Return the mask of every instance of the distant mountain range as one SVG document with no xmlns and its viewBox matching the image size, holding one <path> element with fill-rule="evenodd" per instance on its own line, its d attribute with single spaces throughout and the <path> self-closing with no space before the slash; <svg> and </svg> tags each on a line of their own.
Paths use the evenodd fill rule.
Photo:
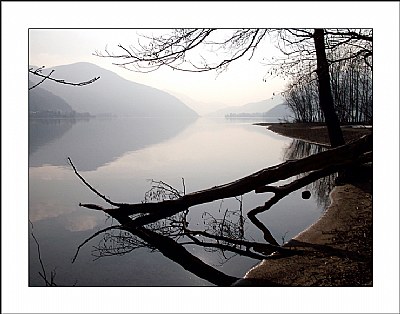
<svg viewBox="0 0 400 314">
<path fill-rule="evenodd" d="M 167 92 L 175 96 L 191 108 L 196 111 L 199 115 L 203 116 L 207 116 L 209 113 L 227 106 L 226 104 L 219 102 L 207 102 L 196 100 L 182 93 L 181 93 L 174 91 L 168 91 L 167 89 Z"/>
<path fill-rule="evenodd" d="M 284 98 L 280 96 L 277 96 L 266 100 L 261 100 L 263 101 L 249 103 L 241 106 L 230 106 L 213 112 L 207 115 L 209 116 L 218 117 L 223 117 L 229 115 L 236 116 L 242 114 L 263 114 L 268 112 L 276 106 L 283 105 L 271 112 L 273 117 L 280 117 L 280 113 L 285 114 L 282 110 L 283 107 L 287 107 L 284 105 Z"/>
<path fill-rule="evenodd" d="M 72 64 L 59 66 L 47 69 L 46 73 L 54 70 L 53 77 L 72 82 L 80 82 L 89 80 L 100 75 L 100 79 L 91 84 L 79 87 L 62 84 L 47 80 L 35 88 L 29 91 L 29 109 L 30 115 L 43 117 L 50 116 L 73 116 L 73 117 L 94 115 L 101 116 L 163 117 L 198 117 L 197 113 L 183 102 L 191 105 L 196 104 L 197 107 L 203 109 L 201 104 L 187 97 L 174 96 L 164 91 L 127 80 L 113 72 L 87 62 L 81 62 Z M 270 99 L 250 103 L 240 106 L 232 106 L 223 108 L 206 115 L 213 117 L 223 117 L 228 115 L 232 117 L 251 116 L 264 116 L 282 118 L 291 117 L 291 111 L 284 103 L 284 98 L 279 95 Z M 30 75 L 30 86 L 40 81 L 40 77 Z"/>
<path fill-rule="evenodd" d="M 129 116 L 142 117 L 198 117 L 197 113 L 175 97 L 163 91 L 141 84 L 130 81 L 123 78 L 113 72 L 87 62 L 81 62 L 68 65 L 59 66 L 47 69 L 48 71 L 54 70 L 53 77 L 65 80 L 71 82 L 80 82 L 89 80 L 100 75 L 100 79 L 91 84 L 79 87 L 56 83 L 52 81 L 47 80 L 40 85 L 29 92 L 29 96 L 30 110 L 37 108 L 39 99 L 48 98 L 41 102 L 41 110 L 45 110 L 47 105 L 50 110 L 57 110 L 60 105 L 52 106 L 55 102 L 54 96 L 61 98 L 65 102 L 62 107 L 65 111 L 68 106 L 73 110 L 77 112 L 86 112 L 95 115 Z M 40 78 L 30 74 L 30 79 L 34 83 L 39 82 Z M 56 103 L 60 104 L 63 102 L 58 99 Z"/>
</svg>

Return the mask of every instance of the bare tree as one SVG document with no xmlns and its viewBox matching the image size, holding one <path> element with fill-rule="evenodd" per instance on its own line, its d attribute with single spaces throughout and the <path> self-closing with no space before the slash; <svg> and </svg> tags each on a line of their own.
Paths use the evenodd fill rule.
<svg viewBox="0 0 400 314">
<path fill-rule="evenodd" d="M 324 114 L 332 146 L 334 147 L 344 144 L 343 137 L 333 103 L 329 74 L 329 65 L 339 60 L 327 60 L 326 55 L 326 50 L 334 50 L 344 45 L 351 45 L 359 49 L 351 55 L 345 56 L 341 59 L 361 57 L 370 65 L 372 56 L 372 32 L 367 32 L 361 29 L 314 29 L 243 29 L 223 30 L 229 34 L 222 37 L 218 29 L 177 29 L 165 34 L 159 35 L 142 36 L 135 45 L 126 46 L 118 45 L 118 52 L 111 52 L 107 49 L 103 52 L 97 51 L 93 54 L 99 57 L 112 59 L 114 64 L 129 70 L 143 72 L 151 72 L 163 67 L 168 67 L 178 71 L 201 72 L 214 70 L 218 72 L 226 70 L 232 62 L 244 57 L 252 58 L 256 50 L 261 47 L 264 40 L 268 34 L 276 42 L 285 57 L 274 60 L 269 64 L 273 66 L 270 74 L 288 76 L 310 75 L 316 71 L 318 77 L 319 93 L 319 104 Z M 214 56 L 205 55 L 212 52 Z"/>
<path fill-rule="evenodd" d="M 313 36 L 314 38 L 315 48 L 317 60 L 317 67 L 316 71 L 318 79 L 319 103 L 322 111 L 323 111 L 332 148 L 334 147 L 342 145 L 345 143 L 343 135 L 341 131 L 339 120 L 335 111 L 330 82 L 329 65 L 326 55 L 325 46 L 324 29 L 315 29 Z"/>
<path fill-rule="evenodd" d="M 329 68 L 332 93 L 335 109 L 340 123 L 372 123 L 372 68 L 365 62 L 363 58 L 356 58 L 348 59 L 344 57 L 355 53 L 355 48 L 351 46 L 340 46 L 333 50 L 328 50 L 327 55 L 327 60 L 338 60 L 335 62 L 331 63 Z M 303 122 L 323 122 L 323 114 L 319 106 L 318 86 L 316 72 L 309 76 L 299 76 L 288 83 L 283 94 L 289 108 L 293 111 L 296 121 Z"/>
<path fill-rule="evenodd" d="M 301 29 L 285 29 L 276 31 L 276 40 L 279 44 L 279 47 L 286 57 L 277 62 L 281 67 L 277 73 L 291 76 L 297 82 L 306 80 L 310 82 L 314 79 L 313 74 L 316 73 L 318 80 L 318 84 L 319 106 L 323 114 L 328 131 L 331 144 L 332 147 L 343 145 L 344 141 L 332 94 L 330 73 L 328 68 L 334 63 L 363 58 L 361 59 L 372 69 L 372 29 L 317 29 L 313 30 Z M 346 51 L 346 54 L 339 55 L 335 53 L 337 50 Z M 344 49 L 344 47 L 351 48 L 353 49 Z M 329 60 L 327 55 L 332 56 Z"/>
</svg>

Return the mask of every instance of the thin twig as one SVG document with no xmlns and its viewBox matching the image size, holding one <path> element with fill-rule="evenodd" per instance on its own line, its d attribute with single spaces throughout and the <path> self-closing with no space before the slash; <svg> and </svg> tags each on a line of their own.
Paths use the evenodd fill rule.
<svg viewBox="0 0 400 314">
<path fill-rule="evenodd" d="M 42 269 L 43 275 L 39 272 L 39 274 L 45 281 L 47 285 L 48 283 L 48 282 L 45 269 L 41 258 L 40 246 L 37 239 L 36 238 L 33 232 L 33 223 L 30 221 L 29 221 L 31 225 L 32 229 L 32 230 L 31 234 L 37 246 L 37 249 L 39 261 Z"/>
<path fill-rule="evenodd" d="M 40 82 L 29 88 L 29 90 L 30 90 L 36 87 L 41 84 L 46 80 L 50 80 L 55 82 L 57 83 L 74 86 L 84 86 L 92 83 L 98 80 L 101 77 L 95 77 L 87 81 L 80 82 L 76 83 L 72 82 L 66 82 L 65 80 L 52 78 L 51 75 L 55 70 L 53 69 L 48 75 L 44 75 L 40 73 L 41 71 L 44 67 L 43 67 L 36 70 L 31 69 L 27 70 L 32 74 L 43 78 Z"/>
</svg>

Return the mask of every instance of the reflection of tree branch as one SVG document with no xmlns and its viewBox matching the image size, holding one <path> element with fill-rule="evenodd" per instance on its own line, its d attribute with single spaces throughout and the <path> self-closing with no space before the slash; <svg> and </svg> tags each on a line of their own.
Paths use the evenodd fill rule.
<svg viewBox="0 0 400 314">
<path fill-rule="evenodd" d="M 273 244 L 271 245 L 279 246 L 278 242 L 275 239 L 272 235 L 268 228 L 258 219 L 255 216 L 258 212 L 253 213 L 254 209 L 247 214 L 252 223 L 262 231 L 264 239 L 269 243 Z"/>
<path fill-rule="evenodd" d="M 183 246 L 167 236 L 162 235 L 147 228 L 138 226 L 132 226 L 130 219 L 124 216 L 114 216 L 110 215 L 122 224 L 119 226 L 112 226 L 99 231 L 94 234 L 83 242 L 78 249 L 73 260 L 74 263 L 80 248 L 92 239 L 101 233 L 114 229 L 128 232 L 133 236 L 121 235 L 113 235 L 109 234 L 103 242 L 114 243 L 118 244 L 108 249 L 105 245 L 96 247 L 99 253 L 96 257 L 98 258 L 104 256 L 121 255 L 130 252 L 136 248 L 141 247 L 147 247 L 158 250 L 166 257 L 179 264 L 184 268 L 201 278 L 205 279 L 214 284 L 220 286 L 229 286 L 239 279 L 225 274 L 204 263 L 198 258 L 189 253 Z M 143 239 L 141 243 L 137 240 L 131 238 L 136 237 Z M 184 212 L 183 217 L 186 217 Z"/>
<path fill-rule="evenodd" d="M 205 247 L 214 248 L 221 250 L 222 252 L 227 251 L 233 252 L 233 253 L 252 258 L 261 260 L 265 258 L 266 256 L 255 253 L 248 250 L 243 250 L 234 246 L 231 246 L 219 243 L 215 243 L 205 242 L 201 241 L 194 236 L 190 235 L 187 236 L 193 241 L 193 243 L 199 246 Z"/>
<path fill-rule="evenodd" d="M 234 239 L 222 236 L 216 235 L 211 234 L 204 231 L 197 231 L 185 229 L 185 234 L 192 237 L 197 235 L 212 239 L 233 245 L 244 246 L 247 253 L 252 249 L 258 252 L 263 252 L 263 254 L 268 255 L 273 253 L 277 251 L 284 254 L 284 253 L 289 254 L 288 250 L 279 246 L 272 245 L 268 243 L 263 243 L 247 241 L 246 240 Z M 230 250 L 231 246 L 227 246 L 223 248 L 226 250 Z"/>
<path fill-rule="evenodd" d="M 288 160 L 299 159 L 310 156 L 311 155 L 320 153 L 326 150 L 328 148 L 324 146 L 319 144 L 310 143 L 302 140 L 294 139 L 293 139 L 289 146 L 286 149 L 284 153 L 284 160 Z"/>
<path fill-rule="evenodd" d="M 29 220 L 31 227 L 32 228 L 31 235 L 35 242 L 37 246 L 38 257 L 42 270 L 42 272 L 38 272 L 40 276 L 45 282 L 46 286 L 57 286 L 54 281 L 56 274 L 55 270 L 51 271 L 50 276 L 50 281 L 48 280 L 43 262 L 41 256 L 40 246 L 38 241 L 33 232 L 33 223 Z"/>
<path fill-rule="evenodd" d="M 284 253 L 290 250 L 261 243 L 247 241 L 239 239 L 234 239 L 220 235 L 216 235 L 210 234 L 204 231 L 193 231 L 188 229 L 188 224 L 186 220 L 188 211 L 185 211 L 175 218 L 168 220 L 159 221 L 148 226 L 148 228 L 132 225 L 131 220 L 126 217 L 114 217 L 123 225 L 116 227 L 112 227 L 101 230 L 86 240 L 79 246 L 81 247 L 100 233 L 114 228 L 121 232 L 118 234 L 106 233 L 102 243 L 95 247 L 97 251 L 96 258 L 107 256 L 121 255 L 130 252 L 139 247 L 147 247 L 153 250 L 156 249 L 164 255 L 182 266 L 196 275 L 217 285 L 230 285 L 238 279 L 234 277 L 226 275 L 201 261 L 201 260 L 189 253 L 182 245 L 193 244 L 207 248 L 213 248 L 257 259 L 262 259 L 267 258 L 267 255 L 277 251 Z M 193 242 L 179 243 L 171 237 L 178 239 L 185 236 Z M 199 236 L 217 241 L 215 242 L 205 242 L 195 238 Z M 229 214 L 225 212 L 223 219 L 227 225 Z M 121 234 L 122 231 L 128 232 L 132 235 Z M 240 246 L 246 247 L 244 249 L 238 248 Z M 224 231 L 218 230 L 219 233 Z"/>
<path fill-rule="evenodd" d="M 99 242 L 98 246 L 94 246 L 94 251 L 92 251 L 92 255 L 95 256 L 95 260 L 103 257 L 110 256 L 124 255 L 138 248 L 145 247 L 153 249 L 145 242 L 141 240 L 137 237 L 124 230 L 118 228 L 119 234 L 105 233 L 104 237 Z"/>
<path fill-rule="evenodd" d="M 206 226 L 206 231 L 210 232 L 214 235 L 220 236 L 224 236 L 231 239 L 242 239 L 244 236 L 244 220 L 243 215 L 239 212 L 239 217 L 237 221 L 233 221 L 230 216 L 235 216 L 238 214 L 237 211 L 233 211 L 226 208 L 222 219 L 215 218 L 211 213 L 205 212 L 202 214 L 202 218 L 204 218 L 204 222 Z"/>
<path fill-rule="evenodd" d="M 98 246 L 95 246 L 96 258 L 126 254 L 140 247 L 145 247 L 159 251 L 165 256 L 199 277 L 205 279 L 214 284 L 223 286 L 230 285 L 238 279 L 223 273 L 206 264 L 185 249 L 184 245 L 195 245 L 221 251 L 226 261 L 236 255 L 244 256 L 256 259 L 277 258 L 271 253 L 276 252 L 282 253 L 277 257 L 302 253 L 298 250 L 291 250 L 268 244 L 247 241 L 243 239 L 244 235 L 243 230 L 242 204 L 241 199 L 239 209 L 240 215 L 237 222 L 231 221 L 230 216 L 238 214 L 233 211 L 224 210 L 223 219 L 218 219 L 207 213 L 209 222 L 215 228 L 209 227 L 217 234 L 212 234 L 205 231 L 194 231 L 189 229 L 187 219 L 188 210 L 167 219 L 158 220 L 145 227 L 138 225 L 136 219 L 132 220 L 128 217 L 119 215 L 117 211 L 112 212 L 121 225 L 107 228 L 97 232 L 80 245 L 74 258 L 75 260 L 80 248 L 100 233 L 114 229 L 119 230 L 118 234 L 106 232 Z M 236 254 L 229 257 L 224 256 L 224 252 L 230 252 Z M 190 241 L 177 242 L 184 237 Z M 138 217 L 141 218 L 154 216 L 154 214 Z M 235 232 L 236 226 L 242 231 Z M 271 281 L 270 285 L 277 285 Z"/>
<path fill-rule="evenodd" d="M 187 270 L 217 285 L 231 285 L 237 278 L 225 274 L 206 264 L 186 250 L 182 245 L 196 245 L 221 251 L 226 260 L 225 251 L 257 259 L 276 258 L 272 253 L 279 252 L 282 257 L 288 254 L 302 254 L 300 250 L 291 250 L 280 247 L 269 231 L 254 215 L 268 209 L 274 204 L 290 193 L 322 177 L 372 160 L 372 134 L 338 148 L 328 150 L 297 160 L 292 160 L 262 170 L 251 175 L 227 184 L 188 194 L 180 192 L 164 182 L 152 180 L 151 193 L 146 194 L 148 200 L 159 200 L 155 203 L 149 202 L 133 204 L 121 204 L 113 202 L 98 192 L 85 181 L 83 177 L 79 175 L 70 158 L 68 159 L 78 177 L 93 191 L 109 203 L 119 207 L 109 209 L 93 204 L 80 204 L 80 206 L 103 211 L 118 221 L 121 225 L 99 231 L 79 246 L 78 251 L 86 243 L 97 235 L 107 230 L 116 229 L 120 230 L 119 234 L 107 233 L 105 237 L 96 248 L 97 252 L 96 259 L 104 256 L 125 254 L 139 247 L 146 247 L 160 251 L 166 257 L 179 264 Z M 238 211 L 224 211 L 222 219 L 216 218 L 209 213 L 204 213 L 202 217 L 208 214 L 208 228 L 204 231 L 196 231 L 190 230 L 187 218 L 189 207 L 227 197 L 236 197 L 240 205 Z M 244 239 L 244 223 L 242 201 L 238 196 L 253 190 L 257 193 L 272 191 L 275 195 L 262 206 L 256 207 L 248 213 L 248 217 L 263 233 L 267 243 L 250 242 Z M 307 175 L 283 186 L 271 186 L 267 184 L 295 176 L 305 172 Z M 231 215 L 236 215 L 240 212 L 237 222 L 231 219 Z M 129 232 L 133 237 L 129 236 L 121 231 Z"/>
<path fill-rule="evenodd" d="M 191 254 L 182 246 L 166 236 L 163 236 L 155 232 L 142 227 L 136 227 L 134 228 L 124 225 L 120 228 L 125 230 L 141 238 L 152 247 L 156 248 L 165 256 L 171 260 L 179 264 L 184 268 L 201 278 L 205 279 L 214 284 L 220 286 L 229 286 L 239 279 L 225 274 L 206 264 L 198 258 Z"/>
<path fill-rule="evenodd" d="M 82 247 L 92 239 L 99 235 L 100 234 L 105 232 L 109 230 L 116 229 L 120 229 L 120 226 L 111 226 L 106 228 L 105 228 L 95 233 L 84 241 L 84 242 L 79 245 L 75 254 L 72 260 L 72 263 L 74 263 L 78 255 L 81 248 Z"/>
</svg>

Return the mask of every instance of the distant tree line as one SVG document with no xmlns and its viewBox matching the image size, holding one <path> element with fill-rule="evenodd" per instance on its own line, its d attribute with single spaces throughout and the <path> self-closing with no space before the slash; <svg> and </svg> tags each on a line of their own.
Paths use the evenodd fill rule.
<svg viewBox="0 0 400 314">
<path fill-rule="evenodd" d="M 332 91 L 332 95 L 336 112 L 340 123 L 357 123 L 372 124 L 372 119 L 373 115 L 372 108 L 373 104 L 372 89 L 372 67 L 361 58 L 344 58 L 343 56 L 351 54 L 347 46 L 346 49 L 342 49 L 330 52 L 329 58 L 332 60 L 339 60 L 341 61 L 331 63 L 329 69 Z M 287 85 L 283 95 L 289 108 L 293 111 L 296 122 L 324 122 L 324 116 L 319 104 L 318 85 L 317 77 L 315 71 L 307 76 L 299 76 L 294 79 Z"/>
<path fill-rule="evenodd" d="M 269 117 L 268 112 L 259 112 L 251 113 L 247 112 L 243 112 L 241 113 L 230 113 L 225 115 L 225 118 L 230 118 L 247 117 Z"/>
<path fill-rule="evenodd" d="M 39 111 L 30 111 L 29 113 L 29 117 L 32 118 L 88 118 L 93 116 L 91 114 L 87 112 L 81 113 L 75 111 L 65 112 L 59 111 L 45 110 L 41 110 Z"/>
</svg>

